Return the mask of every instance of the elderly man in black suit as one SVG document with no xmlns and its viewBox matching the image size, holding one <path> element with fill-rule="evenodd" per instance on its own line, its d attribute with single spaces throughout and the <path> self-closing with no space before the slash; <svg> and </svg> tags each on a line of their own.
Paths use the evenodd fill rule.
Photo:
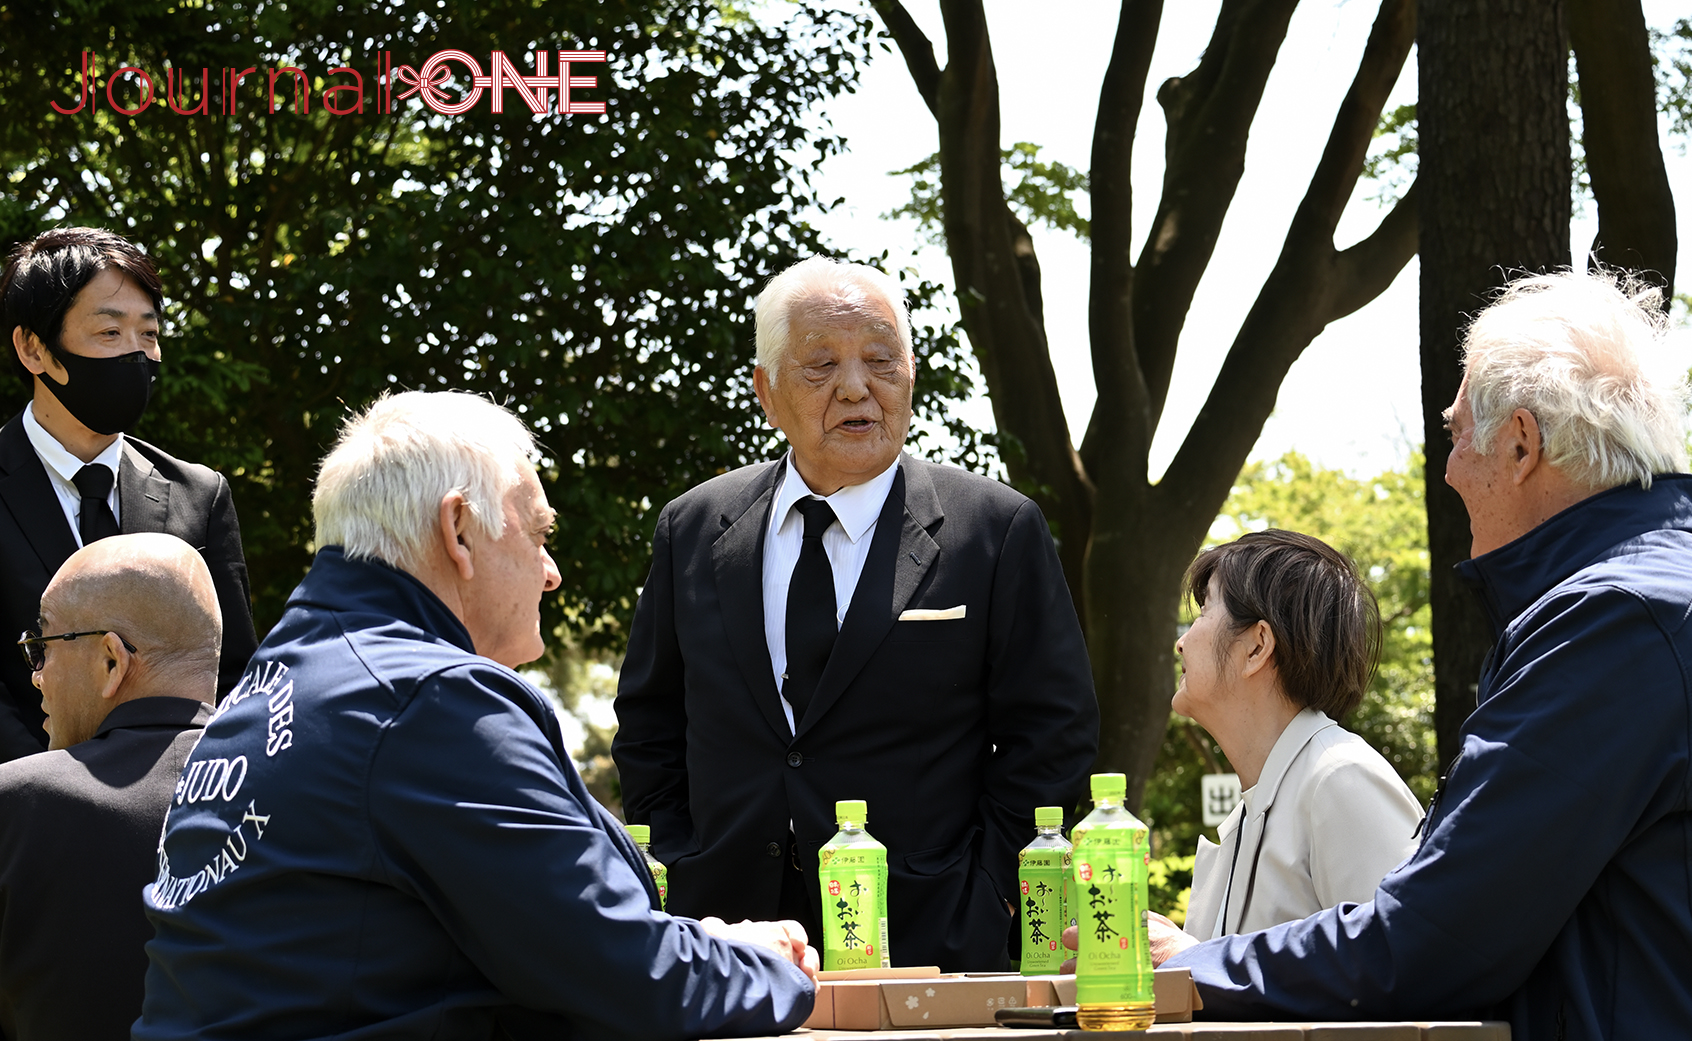
<svg viewBox="0 0 1692 1041">
<path fill-rule="evenodd" d="M 141 1010 L 150 926 L 144 916 L 140 889 L 156 875 L 160 831 L 185 761 L 213 710 L 222 622 L 212 577 L 200 554 L 175 536 L 151 533 L 108 537 L 71 554 L 40 599 L 40 629 L 25 633 L 20 645 L 46 710 L 52 750 L 0 765 L 0 1036 L 12 1041 L 125 1040 Z M 219 794 L 238 794 L 245 764 L 226 764 L 217 781 Z"/>
<path fill-rule="evenodd" d="M 774 278 L 758 302 L 755 388 L 767 418 L 790 443 L 786 458 L 722 474 L 668 504 L 657 523 L 651 572 L 639 600 L 616 702 L 620 728 L 613 746 L 629 821 L 650 824 L 654 856 L 669 864 L 670 908 L 681 914 L 800 921 L 814 938 L 821 932 L 817 850 L 833 833 L 836 800 L 867 799 L 870 832 L 889 848 L 889 951 L 894 963 L 979 971 L 1004 968 L 1016 888 L 1016 852 L 1034 836 L 1033 811 L 1037 805 L 1075 806 L 1096 752 L 1098 716 L 1086 649 L 1047 525 L 1033 502 L 997 481 L 905 456 L 915 365 L 903 293 L 875 269 L 815 257 Z"/>
<path fill-rule="evenodd" d="M 137 247 L 111 232 L 88 227 L 50 230 L 17 249 L 0 279 L 3 330 L 34 399 L 0 430 L 0 627 L 8 637 L 31 625 L 46 582 L 73 552 L 97 539 L 122 532 L 167 532 L 186 541 L 206 557 L 224 614 L 218 695 L 234 687 L 256 645 L 245 562 L 229 486 L 221 475 L 201 465 L 184 462 L 123 432 L 138 422 L 149 400 L 159 365 L 159 321 L 163 292 L 155 266 Z M 41 751 L 46 745 L 40 705 L 22 663 L 9 656 L 0 661 L 0 762 Z"/>
</svg>

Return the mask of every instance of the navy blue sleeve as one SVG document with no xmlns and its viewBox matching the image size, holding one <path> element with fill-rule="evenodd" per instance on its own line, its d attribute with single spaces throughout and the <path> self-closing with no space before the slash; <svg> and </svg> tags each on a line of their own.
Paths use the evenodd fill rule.
<svg viewBox="0 0 1692 1041">
<path fill-rule="evenodd" d="M 1685 718 L 1685 678 L 1673 647 L 1639 598 L 1621 589 L 1588 588 L 1558 595 L 1534 609 L 1530 632 L 1502 643 L 1495 687 L 1465 725 L 1464 744 L 1421 846 L 1410 860 L 1383 880 L 1372 903 L 1340 905 L 1299 922 L 1201 943 L 1165 963 L 1192 969 L 1209 1015 L 1221 1018 L 1415 1018 L 1461 1014 L 1501 1002 L 1523 985 L 1617 853 L 1670 805 L 1683 733 L 1671 721 Z"/>
<path fill-rule="evenodd" d="M 590 813 L 585 786 L 530 715 L 546 708 L 519 678 L 491 664 L 462 666 L 431 677 L 389 728 L 374 759 L 369 789 L 370 827 L 390 883 L 424 901 L 460 948 L 509 1000 L 529 1008 L 560 1013 L 601 1031 L 651 1039 L 772 1034 L 794 1028 L 810 1014 L 815 990 L 802 971 L 764 948 L 710 937 L 697 922 L 654 911 L 641 881 Z"/>
</svg>

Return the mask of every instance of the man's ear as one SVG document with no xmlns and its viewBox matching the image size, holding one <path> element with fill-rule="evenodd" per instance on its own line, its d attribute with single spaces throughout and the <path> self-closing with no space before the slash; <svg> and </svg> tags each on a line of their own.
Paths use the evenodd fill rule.
<svg viewBox="0 0 1692 1041">
<path fill-rule="evenodd" d="M 472 519 L 469 505 L 462 493 L 456 490 L 447 493 L 441 501 L 439 511 L 439 526 L 442 547 L 461 580 L 470 581 L 474 576 L 472 537 L 470 529 Z"/>
<path fill-rule="evenodd" d="M 1260 619 L 1241 633 L 1237 638 L 1242 643 L 1245 656 L 1241 669 L 1241 676 L 1252 676 L 1271 665 L 1276 644 L 1275 634 L 1267 621 Z"/>
<path fill-rule="evenodd" d="M 12 329 L 12 340 L 15 352 L 21 363 L 33 374 L 37 375 L 46 370 L 49 353 L 43 341 L 34 333 L 26 330 L 21 324 Z"/>
<path fill-rule="evenodd" d="M 754 369 L 753 381 L 756 395 L 769 425 L 773 429 L 780 429 L 775 417 L 772 405 L 771 389 L 766 371 L 762 365 L 757 365 Z"/>
<path fill-rule="evenodd" d="M 1542 462 L 1542 435 L 1536 418 L 1529 410 L 1518 408 L 1513 412 L 1506 425 L 1507 437 L 1503 448 L 1510 453 L 1509 457 L 1513 465 L 1513 484 L 1522 485 Z"/>
<path fill-rule="evenodd" d="M 105 676 L 99 693 L 103 700 L 114 702 L 125 678 L 133 668 L 134 658 L 115 633 L 107 632 L 101 640 L 101 653 L 105 668 Z"/>
</svg>

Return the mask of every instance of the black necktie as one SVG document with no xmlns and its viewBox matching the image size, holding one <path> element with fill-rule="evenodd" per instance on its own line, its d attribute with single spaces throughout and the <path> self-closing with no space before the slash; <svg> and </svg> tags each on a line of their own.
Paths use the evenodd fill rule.
<svg viewBox="0 0 1692 1041">
<path fill-rule="evenodd" d="M 804 517 L 802 548 L 792 573 L 787 599 L 786 620 L 787 671 L 782 693 L 793 709 L 795 728 L 802 719 L 827 663 L 838 633 L 834 576 L 822 542 L 823 532 L 837 520 L 834 512 L 825 500 L 807 497 L 794 504 Z"/>
<path fill-rule="evenodd" d="M 104 537 L 119 535 L 119 526 L 107 500 L 114 482 L 114 473 L 104 464 L 89 464 L 81 468 L 72 479 L 81 494 L 81 505 L 79 521 L 79 531 L 84 547 Z"/>
</svg>

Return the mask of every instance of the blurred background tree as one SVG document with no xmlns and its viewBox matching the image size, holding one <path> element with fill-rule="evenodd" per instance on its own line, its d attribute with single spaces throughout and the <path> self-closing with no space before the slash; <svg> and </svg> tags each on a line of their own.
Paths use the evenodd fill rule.
<svg viewBox="0 0 1692 1041">
<path fill-rule="evenodd" d="M 311 560 L 309 494 L 316 466 L 344 415 L 386 390 L 454 388 L 487 394 L 519 411 L 542 441 L 544 486 L 561 519 L 552 547 L 565 583 L 544 605 L 548 626 L 568 625 L 583 652 L 614 653 L 648 565 L 652 518 L 669 498 L 704 479 L 777 450 L 750 391 L 751 305 L 764 281 L 797 258 L 827 249 L 803 218 L 821 204 L 808 187 L 809 157 L 832 155 L 843 142 L 804 117 L 820 100 L 853 86 L 873 29 L 868 17 L 805 3 L 782 7 L 783 25 L 766 25 L 729 2 L 533 2 L 448 0 L 423 8 L 313 0 L 236 0 L 218 5 L 89 1 L 0 5 L 0 244 L 7 246 L 55 224 L 105 225 L 138 241 L 162 268 L 167 300 L 161 391 L 135 434 L 228 475 L 241 520 L 261 636 Z M 575 99 L 605 102 L 604 115 L 535 115 L 508 93 L 500 115 L 486 96 L 464 115 L 442 116 L 407 98 L 392 115 L 377 112 L 376 54 L 416 67 L 446 48 L 466 50 L 487 68 L 497 48 L 527 73 L 535 50 L 604 49 L 608 62 L 575 66 L 599 81 Z M 967 459 L 984 446 L 945 406 L 970 391 L 955 336 L 919 328 L 918 431 L 918 447 Z M 95 105 L 68 117 L 49 106 L 74 102 L 82 51 L 94 51 L 102 79 L 124 64 L 144 69 L 155 83 L 152 106 L 132 117 L 113 111 L 97 84 Z M 319 100 L 324 86 L 352 83 L 344 64 L 363 75 L 362 114 L 332 115 Z M 267 113 L 267 69 L 303 68 L 314 84 L 308 113 L 279 78 L 275 113 Z M 180 107 L 199 107 L 202 68 L 209 70 L 210 111 L 179 116 L 166 104 L 166 69 L 177 71 Z M 221 72 L 248 69 L 233 115 L 218 114 Z M 118 104 L 138 107 L 141 80 L 129 72 L 112 86 Z M 22 406 L 25 388 L 6 381 L 6 416 Z M 909 283 L 918 310 L 935 288 Z M 445 91 L 460 96 L 463 72 Z"/>
</svg>

